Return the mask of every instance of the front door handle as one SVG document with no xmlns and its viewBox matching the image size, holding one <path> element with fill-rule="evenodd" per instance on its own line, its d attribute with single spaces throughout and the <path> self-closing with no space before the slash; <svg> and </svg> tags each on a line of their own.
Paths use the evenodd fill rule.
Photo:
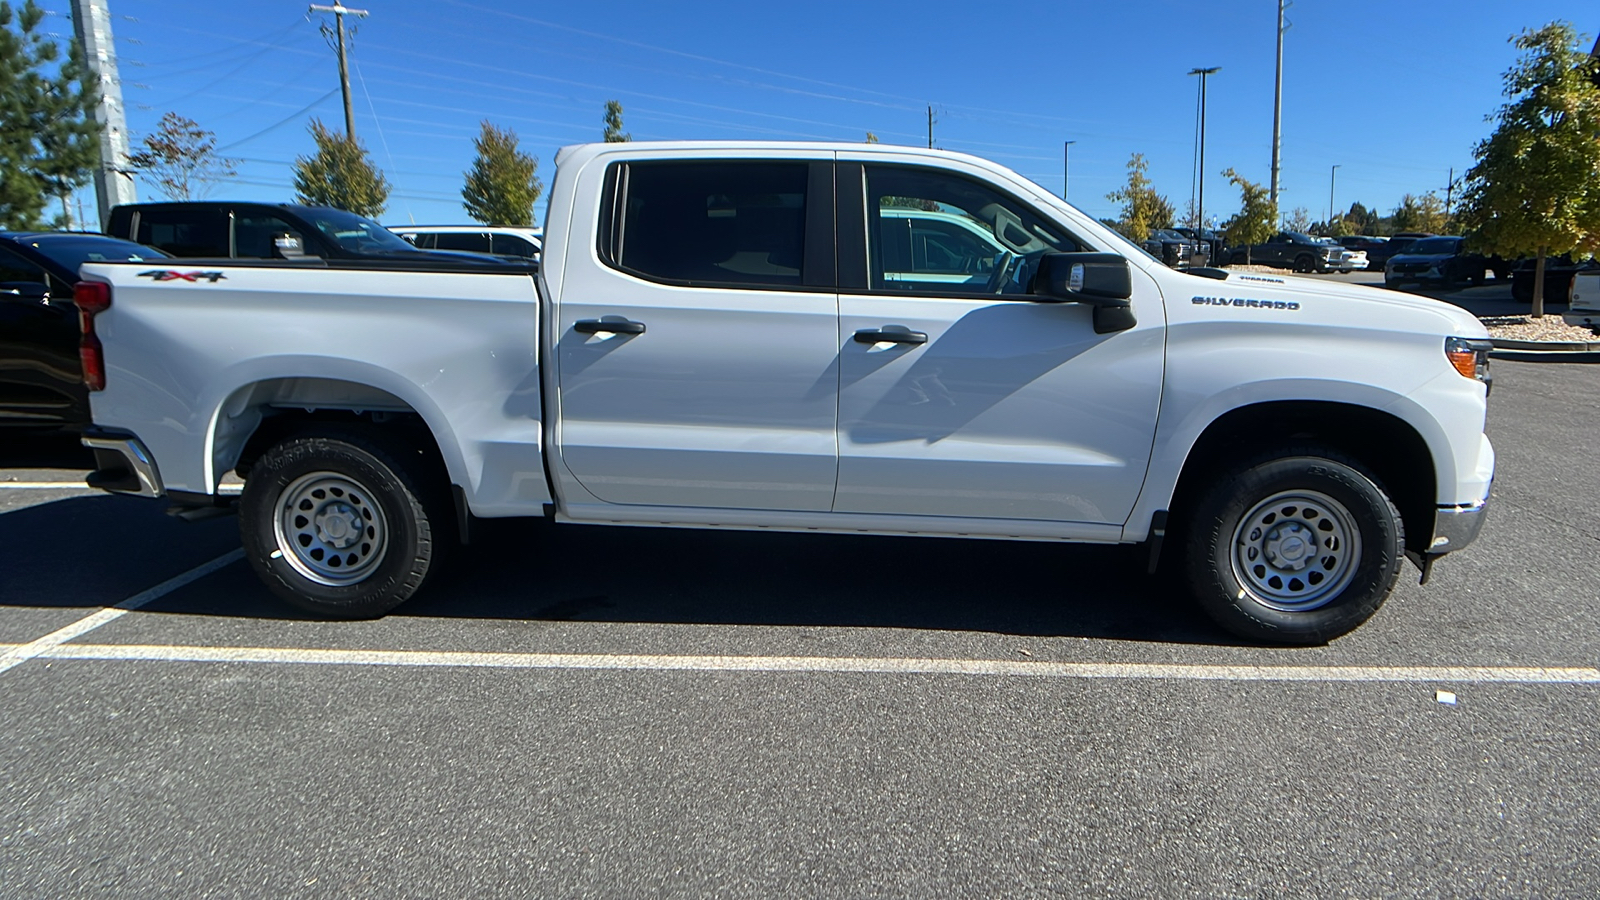
<svg viewBox="0 0 1600 900">
<path fill-rule="evenodd" d="M 929 336 L 925 333 L 905 330 L 863 329 L 855 332 L 853 338 L 856 343 L 873 344 L 884 342 L 907 344 L 926 344 Z"/>
<path fill-rule="evenodd" d="M 646 325 L 641 322 L 636 322 L 623 319 L 614 320 L 577 320 L 574 325 L 574 330 L 583 334 L 610 333 L 632 335 L 642 334 L 646 332 Z"/>
</svg>

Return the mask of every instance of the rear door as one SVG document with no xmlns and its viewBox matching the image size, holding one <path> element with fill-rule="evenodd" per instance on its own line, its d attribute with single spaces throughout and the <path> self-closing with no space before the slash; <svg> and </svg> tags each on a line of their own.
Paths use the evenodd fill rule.
<svg viewBox="0 0 1600 900">
<path fill-rule="evenodd" d="M 982 175 L 921 166 L 857 163 L 840 160 L 840 389 L 837 512 L 1122 524 L 1132 509 L 1147 470 L 1162 380 L 1164 308 L 1154 280 L 1134 269 L 1136 328 L 1108 335 L 1095 334 L 1088 305 L 1037 301 L 1027 290 L 1032 267 L 1044 252 L 1086 249 L 1033 205 L 982 180 Z M 953 281 L 939 268 L 921 274 L 893 253 L 909 207 L 986 232 L 995 254 L 980 267 L 986 276 Z"/>
<path fill-rule="evenodd" d="M 80 424 L 88 417 L 78 352 L 79 329 L 70 286 L 46 272 L 45 268 L 6 247 L 0 247 L 0 423 L 28 425 Z"/>
<path fill-rule="evenodd" d="M 630 159 L 583 174 L 575 191 L 583 206 L 596 201 L 599 222 L 572 229 L 555 321 L 560 413 L 556 434 L 561 464 L 583 491 L 606 504 L 826 512 L 832 504 L 836 473 L 837 305 L 834 287 L 832 153 L 797 151 L 782 159 Z"/>
</svg>

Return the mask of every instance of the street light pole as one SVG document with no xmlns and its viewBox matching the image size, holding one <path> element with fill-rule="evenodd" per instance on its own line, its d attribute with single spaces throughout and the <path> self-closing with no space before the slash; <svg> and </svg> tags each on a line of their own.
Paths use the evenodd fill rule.
<svg viewBox="0 0 1600 900">
<path fill-rule="evenodd" d="M 1064 173 L 1063 196 L 1065 202 L 1068 198 L 1068 190 L 1070 170 L 1069 166 L 1070 160 L 1070 147 L 1077 141 L 1064 141 Z"/>
<path fill-rule="evenodd" d="M 313 4 L 309 7 L 310 11 L 331 12 L 336 16 L 337 49 L 340 77 L 343 96 L 346 127 L 346 140 L 354 141 L 353 109 L 351 99 L 346 56 L 345 33 L 343 26 L 343 16 L 348 14 L 360 17 L 367 17 L 369 11 L 345 8 L 340 2 L 330 6 Z"/>
<path fill-rule="evenodd" d="M 1330 230 L 1332 229 L 1334 205 L 1334 191 L 1336 171 L 1343 164 L 1336 164 L 1331 166 L 1330 175 L 1330 190 L 1329 213 L 1326 221 Z"/>
<path fill-rule="evenodd" d="M 1198 221 L 1198 234 L 1203 234 L 1205 227 L 1205 221 L 1203 213 L 1204 197 L 1204 174 L 1205 170 L 1204 159 L 1206 111 L 1206 80 L 1209 75 L 1219 72 L 1221 67 L 1194 68 L 1187 74 L 1200 76 L 1201 95 L 1199 141 L 1199 163 L 1198 196 L 1196 206 L 1196 217 Z"/>
</svg>

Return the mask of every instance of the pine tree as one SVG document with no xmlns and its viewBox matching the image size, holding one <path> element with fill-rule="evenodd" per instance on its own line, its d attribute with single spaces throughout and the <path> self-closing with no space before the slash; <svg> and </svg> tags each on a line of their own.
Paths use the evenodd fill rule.
<svg viewBox="0 0 1600 900">
<path fill-rule="evenodd" d="M 538 159 L 519 150 L 517 134 L 509 129 L 499 129 L 486 120 L 481 123 L 480 135 L 473 141 L 478 154 L 470 170 L 465 173 L 465 184 L 462 190 L 464 208 L 474 220 L 487 224 L 528 227 L 533 224 L 533 208 L 542 193 L 543 185 L 536 174 Z"/>
<path fill-rule="evenodd" d="M 297 157 L 294 167 L 294 186 L 297 202 L 309 205 L 333 207 L 369 217 L 377 217 L 385 209 L 391 186 L 385 176 L 371 164 L 364 147 L 357 141 L 329 129 L 318 119 L 310 123 L 309 130 L 318 148 L 312 157 Z"/>
<path fill-rule="evenodd" d="M 622 132 L 623 119 L 622 121 L 623 108 L 619 101 L 613 100 L 608 100 L 605 105 L 603 138 L 605 142 L 631 142 L 631 133 Z"/>
<path fill-rule="evenodd" d="M 216 140 L 214 133 L 202 128 L 194 121 L 173 112 L 166 112 L 156 131 L 143 137 L 143 147 L 130 155 L 129 163 L 160 192 L 169 199 L 183 201 L 202 199 L 209 195 L 217 181 L 236 176 L 236 161 L 215 154 Z"/>
<path fill-rule="evenodd" d="M 49 197 L 59 197 L 64 212 L 53 224 L 63 228 L 69 218 L 66 202 L 72 191 L 88 182 L 99 162 L 98 138 L 101 127 L 91 115 L 99 96 L 95 80 L 76 43 L 69 42 L 67 59 L 61 60 L 58 45 L 38 30 L 45 13 L 33 0 L 28 0 L 19 11 L 0 1 L 0 228 L 30 229 L 44 226 L 42 215 Z"/>
</svg>

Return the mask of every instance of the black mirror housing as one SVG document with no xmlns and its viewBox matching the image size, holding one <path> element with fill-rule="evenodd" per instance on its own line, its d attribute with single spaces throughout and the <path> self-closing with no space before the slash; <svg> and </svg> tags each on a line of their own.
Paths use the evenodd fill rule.
<svg viewBox="0 0 1600 900">
<path fill-rule="evenodd" d="M 1094 306 L 1094 329 L 1099 335 L 1131 329 L 1136 323 L 1130 301 L 1132 294 L 1132 278 L 1128 261 L 1121 255 L 1111 253 L 1051 252 L 1040 257 L 1031 292 L 1040 298 L 1062 302 L 1080 302 Z"/>
</svg>

